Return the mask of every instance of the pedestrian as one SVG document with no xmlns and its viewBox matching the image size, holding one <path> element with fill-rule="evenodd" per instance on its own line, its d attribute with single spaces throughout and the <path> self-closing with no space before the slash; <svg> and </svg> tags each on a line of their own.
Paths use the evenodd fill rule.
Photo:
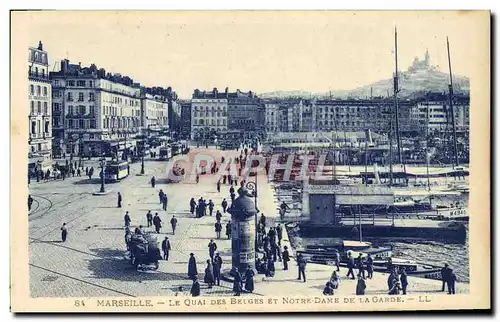
<svg viewBox="0 0 500 322">
<path fill-rule="evenodd" d="M 117 207 L 120 208 L 122 207 L 122 194 L 121 196 L 120 192 L 117 193 L 118 196 L 117 199 L 118 197 L 117 202 Z"/>
<path fill-rule="evenodd" d="M 196 174 L 196 182 L 198 185 L 199 181 L 199 176 L 200 175 Z"/>
<path fill-rule="evenodd" d="M 235 292 L 235 295 L 233 296 L 239 296 L 241 295 L 242 287 L 242 278 L 240 273 L 237 266 L 236 268 L 235 266 L 233 276 L 234 277 L 233 282 L 233 292 Z"/>
<path fill-rule="evenodd" d="M 87 177 L 89 173 L 89 169 L 87 166 L 85 170 L 85 174 Z"/>
<path fill-rule="evenodd" d="M 405 267 L 404 269 L 403 267 L 401 273 L 400 277 L 402 292 L 403 295 L 405 295 L 407 294 L 408 278 Z"/>
<path fill-rule="evenodd" d="M 358 275 L 358 279 L 356 287 L 356 295 L 365 295 L 366 284 L 364 278 L 360 275 Z"/>
<path fill-rule="evenodd" d="M 76 172 L 75 168 L 73 168 L 72 171 L 72 176 L 74 177 Z M 64 174 L 63 177 L 64 179 Z"/>
<path fill-rule="evenodd" d="M 77 170 L 77 176 L 80 177 L 81 177 L 81 171 L 79 167 Z"/>
<path fill-rule="evenodd" d="M 302 254 L 299 254 L 297 257 L 298 269 L 298 276 L 297 280 L 301 280 L 301 277 L 303 277 L 303 281 L 306 282 L 306 276 L 305 272 L 306 266 L 306 261 Z"/>
<path fill-rule="evenodd" d="M 446 262 L 444 266 L 441 270 L 442 288 L 442 292 L 444 292 L 446 287 L 449 273 L 450 269 L 448 264 Z"/>
<path fill-rule="evenodd" d="M 151 182 L 152 189 L 153 188 L 155 188 L 156 180 L 154 175 L 151 179 L 150 183 Z"/>
<path fill-rule="evenodd" d="M 364 280 L 366 278 L 365 274 L 363 261 L 361 253 L 360 253 L 356 261 L 356 267 L 358 270 L 358 276 L 362 276 Z"/>
<path fill-rule="evenodd" d="M 217 192 L 221 193 L 220 192 L 220 188 L 221 184 L 220 180 L 218 180 L 217 185 Z"/>
<path fill-rule="evenodd" d="M 140 226 L 135 228 L 134 233 L 137 235 L 143 235 L 143 228 L 142 230 L 143 226 L 141 224 Z"/>
<path fill-rule="evenodd" d="M 222 215 L 218 209 L 216 212 L 216 216 L 215 216 L 217 221 L 221 221 Z"/>
<path fill-rule="evenodd" d="M 334 260 L 336 268 L 336 271 L 339 272 L 340 270 L 340 260 L 341 260 L 339 251 L 337 250 L 335 250 L 334 256 Z"/>
<path fill-rule="evenodd" d="M 455 294 L 455 286 L 457 279 L 455 273 L 452 271 L 454 270 L 450 268 L 447 275 L 448 294 Z"/>
<path fill-rule="evenodd" d="M 346 276 L 347 277 L 351 276 L 351 279 L 355 279 L 354 271 L 353 270 L 355 265 L 354 260 L 352 257 L 352 256 L 351 252 L 348 252 L 348 256 L 347 263 L 348 272 Z"/>
<path fill-rule="evenodd" d="M 390 289 L 388 294 L 391 295 L 399 295 L 399 293 L 401 290 L 401 283 L 396 274 L 393 279 L 392 286 L 392 288 Z"/>
<path fill-rule="evenodd" d="M 327 296 L 334 295 L 334 290 L 330 282 L 327 282 L 323 291 L 323 295 Z"/>
<path fill-rule="evenodd" d="M 153 218 L 153 214 L 152 216 L 151 210 L 148 210 L 148 213 L 146 214 L 147 222 L 147 227 L 148 227 L 152 226 Z"/>
<path fill-rule="evenodd" d="M 287 210 L 290 210 L 289 206 L 283 201 L 281 205 L 280 204 L 280 209 L 279 214 L 280 212 L 280 218 L 282 222 L 284 220 L 284 216 Z"/>
<path fill-rule="evenodd" d="M 275 262 L 271 256 L 267 256 L 267 271 L 266 276 L 269 277 L 274 277 L 275 273 L 275 267 L 274 262 Z"/>
<path fill-rule="evenodd" d="M 283 269 L 286 271 L 287 269 L 288 271 L 288 263 L 290 260 L 289 256 L 288 247 L 286 246 L 284 246 L 284 250 L 282 254 Z"/>
<path fill-rule="evenodd" d="M 215 283 L 214 278 L 213 266 L 212 265 L 210 260 L 207 260 L 207 266 L 205 269 L 204 281 L 207 285 L 208 283 L 208 288 L 212 288 Z"/>
<path fill-rule="evenodd" d="M 161 205 L 163 202 L 164 193 L 162 189 L 161 188 L 158 194 L 160 203 Z"/>
<path fill-rule="evenodd" d="M 260 218 L 259 223 L 261 223 L 264 228 L 266 227 L 266 218 L 264 214 L 262 213 Z"/>
<path fill-rule="evenodd" d="M 188 277 L 194 280 L 196 277 L 198 273 L 197 272 L 196 258 L 195 258 L 193 253 L 190 253 L 190 256 L 188 264 Z"/>
<path fill-rule="evenodd" d="M 368 275 L 367 277 L 370 279 L 374 278 L 373 277 L 373 257 L 372 259 L 371 254 L 368 254 L 366 261 L 366 268 Z"/>
<path fill-rule="evenodd" d="M 216 236 L 217 239 L 221 239 L 220 238 L 222 227 L 222 225 L 218 219 L 215 224 L 215 228 Z"/>
<path fill-rule="evenodd" d="M 211 217 L 212 216 L 214 207 L 214 204 L 212 200 L 210 198 L 208 205 L 209 209 L 209 213 Z"/>
<path fill-rule="evenodd" d="M 250 265 L 249 265 L 245 273 L 245 290 L 249 292 L 250 293 L 252 293 L 254 289 L 254 279 L 255 273 L 251 267 Z"/>
<path fill-rule="evenodd" d="M 162 226 L 161 227 L 161 222 L 162 222 L 159 216 L 158 217 L 158 213 L 155 213 L 155 215 L 153 219 L 153 225 L 154 223 L 156 233 L 159 234 L 160 232 L 160 230 Z"/>
<path fill-rule="evenodd" d="M 30 194 L 28 197 L 28 210 L 31 211 L 31 207 L 33 202 L 33 199 Z"/>
<path fill-rule="evenodd" d="M 214 279 L 217 285 L 220 286 L 220 281 L 222 265 L 223 263 L 219 253 L 218 252 L 214 258 L 213 263 L 214 275 Z"/>
<path fill-rule="evenodd" d="M 336 270 L 334 270 L 331 276 L 330 281 L 331 284 L 333 289 L 337 289 L 340 283 L 340 279 L 339 275 L 338 275 Z"/>
<path fill-rule="evenodd" d="M 126 213 L 124 216 L 124 221 L 125 227 L 130 227 L 131 219 L 129 215 L 129 213 L 127 210 Z"/>
<path fill-rule="evenodd" d="M 235 190 L 233 185 L 232 184 L 229 190 L 229 192 L 231 195 L 235 194 Z"/>
<path fill-rule="evenodd" d="M 210 259 L 213 261 L 215 253 L 216 249 L 217 251 L 217 246 L 215 242 L 211 239 L 208 245 Z"/>
<path fill-rule="evenodd" d="M 167 211 L 168 198 L 166 194 L 164 194 L 162 202 L 162 207 L 164 211 Z"/>
<path fill-rule="evenodd" d="M 66 223 L 63 223 L 62 227 L 61 228 L 61 236 L 62 242 L 65 242 L 67 238 L 67 234 L 68 232 L 67 228 Z"/>
<path fill-rule="evenodd" d="M 163 259 L 168 261 L 169 256 L 169 252 L 171 249 L 170 240 L 169 242 L 168 237 L 165 237 L 165 238 L 162 243 L 162 249 L 164 256 L 163 254 Z"/>
<path fill-rule="evenodd" d="M 190 293 L 193 297 L 196 297 L 200 295 L 200 285 L 198 280 L 196 276 L 194 276 L 193 279 L 193 283 L 191 288 Z"/>
<path fill-rule="evenodd" d="M 226 199 L 224 198 L 221 205 L 222 205 L 223 211 L 223 213 L 226 213 L 226 209 L 228 204 L 227 203 Z"/>
<path fill-rule="evenodd" d="M 278 222 L 278 225 L 277 225 L 275 230 L 277 235 L 278 243 L 278 245 L 281 245 L 281 241 L 283 237 L 283 231 L 282 227 Z"/>
<path fill-rule="evenodd" d="M 396 274 L 394 270 L 391 270 L 391 271 L 388 277 L 387 282 L 389 293 L 389 295 L 394 286 L 396 278 Z"/>
<path fill-rule="evenodd" d="M 229 221 L 226 225 L 226 234 L 228 239 L 232 238 L 231 237 L 231 221 Z"/>
<path fill-rule="evenodd" d="M 173 215 L 170 221 L 172 229 L 173 236 L 174 234 L 175 236 L 175 232 L 177 223 L 177 217 L 176 219 L 175 215 Z"/>
<path fill-rule="evenodd" d="M 131 236 L 130 229 L 127 227 L 126 226 L 125 233 L 125 241 L 127 249 L 128 250 L 130 250 L 130 246 Z"/>
<path fill-rule="evenodd" d="M 194 214 L 196 205 L 195 199 L 193 198 L 191 198 L 190 203 L 190 213 L 193 214 Z"/>
<path fill-rule="evenodd" d="M 223 184 L 227 184 L 226 183 L 227 176 L 225 175 L 223 175 Z"/>
</svg>

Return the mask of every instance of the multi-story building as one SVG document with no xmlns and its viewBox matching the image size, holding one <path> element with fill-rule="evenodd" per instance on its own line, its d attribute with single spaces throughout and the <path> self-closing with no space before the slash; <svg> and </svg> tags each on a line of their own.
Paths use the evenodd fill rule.
<svg viewBox="0 0 500 322">
<path fill-rule="evenodd" d="M 181 107 L 181 111 L 180 134 L 182 138 L 190 138 L 191 136 L 191 100 L 179 100 L 178 103 L 179 103 Z"/>
<path fill-rule="evenodd" d="M 124 154 L 128 155 L 135 144 L 134 138 L 141 133 L 141 98 L 140 85 L 128 77 L 117 74 L 112 75 L 103 69 L 99 69 L 93 64 L 89 67 L 82 68 L 80 64 L 70 64 L 68 60 L 62 60 L 60 71 L 50 73 L 53 86 L 53 109 L 55 142 L 58 146 L 56 150 L 59 155 L 99 156 L 105 154 L 120 157 Z"/>
<path fill-rule="evenodd" d="M 274 133 L 279 132 L 279 104 L 275 102 L 268 102 L 264 104 L 265 110 L 265 130 L 268 132 Z"/>
<path fill-rule="evenodd" d="M 142 128 L 146 130 L 148 135 L 153 131 L 160 131 L 165 130 L 169 128 L 168 115 L 168 102 L 165 97 L 158 95 L 153 95 L 148 93 L 143 89 L 141 97 L 141 124 Z"/>
<path fill-rule="evenodd" d="M 52 87 L 49 79 L 48 64 L 48 53 L 43 49 L 43 45 L 40 41 L 38 47 L 29 47 L 28 70 L 29 126 L 29 136 L 28 140 L 29 146 L 29 158 L 33 160 L 37 158 L 36 162 L 43 162 L 51 159 L 52 151 L 52 115 L 51 111 L 52 95 Z"/>
<path fill-rule="evenodd" d="M 238 130 L 244 133 L 250 131 L 263 130 L 264 124 L 259 123 L 259 114 L 260 99 L 251 91 L 247 92 L 243 92 L 238 89 L 234 92 L 229 92 L 227 87 L 224 93 L 228 100 L 228 130 Z"/>
<path fill-rule="evenodd" d="M 427 97 L 422 97 L 416 100 L 416 111 L 413 117 L 416 119 L 422 132 L 427 131 L 426 127 L 428 127 L 429 132 L 438 131 L 452 131 L 452 120 L 449 105 L 449 99 L 447 94 L 436 93 L 427 95 Z M 459 95 L 454 95 L 453 106 L 455 117 L 455 127 L 457 132 L 465 132 L 469 131 L 469 111 L 470 101 L 469 96 Z"/>
<path fill-rule="evenodd" d="M 194 91 L 191 102 L 191 139 L 197 140 L 204 139 L 212 139 L 223 136 L 228 131 L 228 99 L 226 93 L 220 95 L 215 87 L 211 92 L 202 91 L 202 92 L 197 89 Z"/>
</svg>

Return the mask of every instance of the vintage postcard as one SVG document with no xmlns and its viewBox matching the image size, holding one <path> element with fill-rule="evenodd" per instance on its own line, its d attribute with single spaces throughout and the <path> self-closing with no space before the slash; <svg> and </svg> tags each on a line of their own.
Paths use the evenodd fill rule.
<svg viewBox="0 0 500 322">
<path fill-rule="evenodd" d="M 222 312 L 377 311 L 490 309 L 490 12 L 483 11 L 11 11 L 11 189 L 11 309 L 15 312 Z"/>
</svg>

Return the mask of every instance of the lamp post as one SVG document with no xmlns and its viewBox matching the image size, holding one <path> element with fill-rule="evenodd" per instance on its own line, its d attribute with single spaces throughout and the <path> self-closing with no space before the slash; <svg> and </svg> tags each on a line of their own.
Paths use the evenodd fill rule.
<svg viewBox="0 0 500 322">
<path fill-rule="evenodd" d="M 141 165 L 141 169 L 140 174 L 143 175 L 145 174 L 144 165 L 144 161 L 145 147 L 145 143 L 144 141 L 142 146 Z"/>
<path fill-rule="evenodd" d="M 106 162 L 105 164 L 106 159 L 103 153 L 103 156 L 99 159 L 100 163 L 101 171 L 101 182 L 100 193 L 104 193 L 105 191 L 104 180 L 105 182 L 105 168 Z"/>
</svg>

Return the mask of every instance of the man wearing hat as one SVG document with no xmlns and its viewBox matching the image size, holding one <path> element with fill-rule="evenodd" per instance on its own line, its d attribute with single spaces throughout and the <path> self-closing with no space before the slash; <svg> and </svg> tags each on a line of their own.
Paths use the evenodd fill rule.
<svg viewBox="0 0 500 322">
<path fill-rule="evenodd" d="M 282 256 L 283 268 L 284 270 L 288 270 L 288 261 L 290 261 L 289 255 L 288 248 L 287 246 L 284 246 L 284 251 L 282 252 Z"/>
</svg>

